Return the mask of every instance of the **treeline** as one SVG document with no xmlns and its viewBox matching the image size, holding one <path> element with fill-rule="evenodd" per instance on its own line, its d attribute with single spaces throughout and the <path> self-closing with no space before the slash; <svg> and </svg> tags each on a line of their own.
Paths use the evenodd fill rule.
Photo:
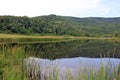
<svg viewBox="0 0 120 80">
<path fill-rule="evenodd" d="M 32 35 L 36 34 L 45 35 L 63 35 L 78 36 L 97 37 L 115 37 L 120 37 L 120 18 L 97 18 L 93 17 L 83 18 L 69 17 L 53 15 L 48 15 L 46 16 L 42 16 L 34 17 L 30 18 L 26 16 L 21 17 L 15 16 L 0 16 L 0 33 L 17 34 L 23 34 Z"/>
</svg>

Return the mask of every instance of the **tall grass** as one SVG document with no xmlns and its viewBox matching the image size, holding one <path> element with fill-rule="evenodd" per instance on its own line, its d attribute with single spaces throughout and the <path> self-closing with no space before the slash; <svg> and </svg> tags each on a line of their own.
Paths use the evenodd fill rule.
<svg viewBox="0 0 120 80">
<path fill-rule="evenodd" d="M 41 71 L 40 65 L 37 65 L 31 66 L 29 63 L 28 67 L 32 66 L 31 67 L 31 69 L 30 67 L 27 73 L 26 68 L 25 66 L 24 68 L 24 63 L 23 61 L 26 56 L 24 51 L 23 48 L 22 48 L 18 46 L 13 46 L 15 47 L 8 46 L 4 44 L 5 45 L 0 45 L 0 80 L 32 80 L 30 79 L 34 80 L 38 80 L 43 76 L 43 80 L 58 80 L 59 78 L 59 70 L 58 72 L 57 67 L 54 68 L 52 73 L 50 73 L 50 71 L 48 76 L 45 76 L 49 73 L 46 73 L 46 75 L 43 75 L 42 76 Z M 79 71 L 79 73 L 77 77 L 76 78 L 72 72 L 68 70 L 65 74 L 66 76 L 66 80 L 120 80 L 120 65 L 117 69 L 117 67 L 114 67 L 114 72 L 112 72 L 113 75 L 108 74 L 109 68 L 110 66 L 103 67 L 101 64 L 101 67 L 96 74 L 94 71 L 94 69 L 91 69 L 89 72 L 87 68 L 86 68 L 85 72 L 83 72 Z M 40 72 L 40 73 L 36 73 L 36 69 Z M 63 79 L 62 77 L 61 79 Z"/>
<path fill-rule="evenodd" d="M 24 69 L 22 69 L 23 67 L 23 63 L 22 65 L 23 59 L 23 53 L 24 53 L 22 49 L 23 48 L 21 48 L 17 46 L 16 46 L 12 48 L 9 46 L 3 45 L 1 46 L 0 47 L 0 80 L 23 80 L 24 74 L 22 70 Z"/>
</svg>

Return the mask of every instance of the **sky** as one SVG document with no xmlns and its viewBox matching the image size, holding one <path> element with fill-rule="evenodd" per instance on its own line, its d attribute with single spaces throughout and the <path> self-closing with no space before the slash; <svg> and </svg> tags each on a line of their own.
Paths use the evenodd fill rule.
<svg viewBox="0 0 120 80">
<path fill-rule="evenodd" d="M 83 17 L 120 17 L 120 0 L 0 0 L 0 15 L 6 15 L 23 16 L 33 17 L 37 16 L 53 14 L 65 16 Z"/>
</svg>

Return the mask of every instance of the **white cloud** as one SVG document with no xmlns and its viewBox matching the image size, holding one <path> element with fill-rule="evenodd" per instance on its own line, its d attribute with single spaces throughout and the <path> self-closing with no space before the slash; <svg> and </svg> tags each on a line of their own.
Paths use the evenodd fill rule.
<svg viewBox="0 0 120 80">
<path fill-rule="evenodd" d="M 1 0 L 0 3 L 0 15 L 10 15 L 25 16 L 23 15 L 30 16 L 37 16 L 41 15 L 56 14 L 61 15 L 76 16 L 80 16 L 80 14 L 88 13 L 88 17 L 89 16 L 89 12 L 92 11 L 91 13 L 95 11 L 100 12 L 104 12 L 101 14 L 107 14 L 109 12 L 108 9 L 109 8 L 102 7 L 101 4 L 101 0 Z"/>
</svg>

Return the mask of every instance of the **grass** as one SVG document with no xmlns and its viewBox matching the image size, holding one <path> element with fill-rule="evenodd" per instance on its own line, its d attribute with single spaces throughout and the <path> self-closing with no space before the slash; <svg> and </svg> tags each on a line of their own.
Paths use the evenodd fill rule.
<svg viewBox="0 0 120 80">
<path fill-rule="evenodd" d="M 105 40 L 110 40 L 118 42 L 120 42 L 120 38 L 110 37 L 106 38 L 108 37 L 80 37 L 66 36 L 58 36 L 52 35 L 54 36 L 48 36 L 34 35 L 29 35 L 31 36 L 27 35 L 23 35 L 11 34 L 0 34 L 0 42 L 8 42 L 12 43 L 19 42 L 17 43 L 22 42 L 26 42 L 24 43 L 29 42 L 34 42 L 49 41 L 64 41 L 68 40 L 83 39 L 90 39 Z"/>
<path fill-rule="evenodd" d="M 22 48 L 17 47 L 17 46 L 11 49 L 10 47 L 4 46 L 0 46 L 0 67 L 1 71 L 0 69 L 1 76 L 0 80 L 24 80 L 22 79 L 23 75 L 22 68 L 23 64 L 22 66 L 23 53 L 24 53 L 22 49 Z"/>
<path fill-rule="evenodd" d="M 31 42 L 30 43 L 32 42 L 37 43 L 47 41 L 47 42 L 51 42 L 54 41 L 52 42 L 56 41 L 60 41 L 73 40 L 73 38 L 72 37 L 58 36 L 37 36 L 39 35 L 35 36 L 21 35 L 5 34 L 0 34 L 0 42 L 3 43 L 7 43 L 5 42 L 10 43 L 22 43 L 20 42 L 24 43 L 22 42 L 27 43 Z"/>
</svg>

